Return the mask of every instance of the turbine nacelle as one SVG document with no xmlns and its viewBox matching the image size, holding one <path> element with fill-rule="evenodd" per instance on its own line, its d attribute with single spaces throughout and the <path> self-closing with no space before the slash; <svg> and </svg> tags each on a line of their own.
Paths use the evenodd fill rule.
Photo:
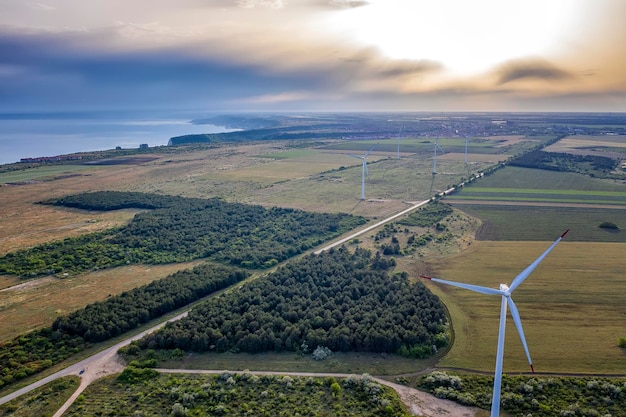
<svg viewBox="0 0 626 417">
<path fill-rule="evenodd" d="M 510 297 L 510 293 L 508 285 L 503 283 L 499 285 L 500 291 L 502 291 L 504 296 Z"/>
</svg>

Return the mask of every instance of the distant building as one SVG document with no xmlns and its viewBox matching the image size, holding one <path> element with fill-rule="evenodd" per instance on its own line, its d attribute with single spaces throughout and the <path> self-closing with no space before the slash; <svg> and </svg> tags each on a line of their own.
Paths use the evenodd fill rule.
<svg viewBox="0 0 626 417">
<path fill-rule="evenodd" d="M 147 149 L 149 147 L 148 144 L 140 144 L 139 147 L 139 149 Z"/>
</svg>

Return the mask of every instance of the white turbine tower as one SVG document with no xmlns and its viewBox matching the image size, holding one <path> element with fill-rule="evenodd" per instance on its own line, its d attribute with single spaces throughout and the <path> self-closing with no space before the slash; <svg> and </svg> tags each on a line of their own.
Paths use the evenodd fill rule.
<svg viewBox="0 0 626 417">
<path fill-rule="evenodd" d="M 436 174 L 437 174 L 436 168 L 437 150 L 438 149 L 442 152 L 440 153 L 445 153 L 445 151 L 439 146 L 438 141 L 439 140 L 435 140 L 434 145 L 434 154 L 433 171 L 433 175 Z"/>
<path fill-rule="evenodd" d="M 469 166 L 467 162 L 468 147 L 469 141 L 469 137 L 466 136 L 465 141 L 465 149 L 464 160 L 465 166 L 467 170 L 468 174 L 468 179 L 470 176 L 470 170 Z"/>
<path fill-rule="evenodd" d="M 348 155 L 354 158 L 359 159 L 362 161 L 362 171 L 361 192 L 361 200 L 365 200 L 365 176 L 369 177 L 368 169 L 367 167 L 366 158 L 372 151 L 376 145 L 373 145 L 363 156 L 353 155 Z"/>
<path fill-rule="evenodd" d="M 400 159 L 400 139 L 402 131 L 404 126 L 402 125 L 400 128 L 399 135 L 398 133 L 397 148 L 397 159 Z"/>
<path fill-rule="evenodd" d="M 531 264 L 518 275 L 513 280 L 510 287 L 505 284 L 500 284 L 499 289 L 496 289 L 451 281 L 425 276 L 420 277 L 429 280 L 470 290 L 476 292 L 489 295 L 498 295 L 502 296 L 497 350 L 491 411 L 491 417 L 498 417 L 500 409 L 500 400 L 504 347 L 505 329 L 507 310 L 507 306 L 510 311 L 517 329 L 529 363 L 532 371 L 534 374 L 534 369 L 523 330 L 519 313 L 515 304 L 511 298 L 511 294 L 532 272 L 548 254 L 565 236 L 569 230 L 568 229 L 542 254 Z"/>
</svg>

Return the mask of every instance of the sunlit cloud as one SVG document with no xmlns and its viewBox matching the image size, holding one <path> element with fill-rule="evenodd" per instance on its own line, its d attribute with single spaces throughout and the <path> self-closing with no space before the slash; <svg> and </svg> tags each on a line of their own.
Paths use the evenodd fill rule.
<svg viewBox="0 0 626 417">
<path fill-rule="evenodd" d="M 258 7 L 272 9 L 282 9 L 285 5 L 286 1 L 280 0 L 238 0 L 237 2 L 240 7 L 247 8 L 253 8 Z"/>
<path fill-rule="evenodd" d="M 584 96 L 595 108 L 626 112 L 626 24 L 626 2 L 619 0 L 530 0 L 513 4 L 496 0 L 420 2 L 413 0 L 184 0 L 174 3 L 168 0 L 118 0 L 79 2 L 68 0 L 46 0 L 41 3 L 12 1 L 0 3 L 0 106 L 7 109 L 14 105 L 86 105 L 106 107 L 130 102 L 149 105 L 159 101 L 174 103 L 201 103 L 216 110 L 240 103 L 265 109 L 293 104 L 301 108 L 324 108 L 324 101 L 334 108 L 424 109 L 430 105 L 436 110 L 511 108 L 519 110 L 520 103 L 538 109 L 567 109 L 573 101 L 584 103 Z"/>
</svg>

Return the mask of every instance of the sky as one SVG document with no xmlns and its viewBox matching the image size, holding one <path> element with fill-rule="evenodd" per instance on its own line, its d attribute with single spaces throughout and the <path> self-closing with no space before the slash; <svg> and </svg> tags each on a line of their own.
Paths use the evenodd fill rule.
<svg viewBox="0 0 626 417">
<path fill-rule="evenodd" d="M 213 112 L 261 111 L 599 111 L 626 112 L 626 0 L 109 0 L 0 0 L 0 112 L 186 109 Z"/>
</svg>

